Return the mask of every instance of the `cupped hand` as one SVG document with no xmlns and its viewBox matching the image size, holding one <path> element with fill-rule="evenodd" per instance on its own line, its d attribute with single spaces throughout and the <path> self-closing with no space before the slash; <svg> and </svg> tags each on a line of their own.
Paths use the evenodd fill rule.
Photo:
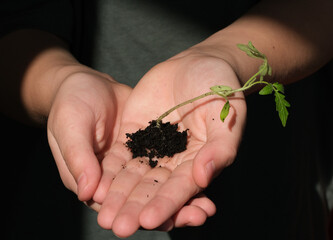
<svg viewBox="0 0 333 240">
<path fill-rule="evenodd" d="M 110 76 L 91 70 L 87 70 L 74 73 L 67 77 L 59 88 L 54 98 L 49 116 L 47 129 L 49 144 L 58 168 L 60 175 L 65 186 L 77 194 L 79 199 L 83 201 L 87 201 L 91 199 L 96 190 L 101 177 L 102 170 L 100 164 L 108 153 L 111 146 L 116 139 L 119 130 L 120 122 L 120 118 L 125 102 L 131 91 L 129 87 L 115 82 Z M 94 209 L 98 211 L 98 204 L 90 204 Z"/>
<path fill-rule="evenodd" d="M 207 197 L 196 197 L 222 169 L 232 163 L 235 157 L 245 121 L 246 107 L 243 94 L 239 92 L 230 98 L 230 113 L 224 123 L 221 122 L 219 116 L 225 100 L 218 96 L 210 96 L 176 110 L 163 120 L 164 122 L 179 123 L 180 130 L 188 129 L 188 141 L 187 150 L 172 157 L 160 159 L 157 167 L 151 168 L 147 163 L 147 159 L 140 158 L 132 159 L 131 153 L 124 144 L 126 140 L 125 134 L 134 132 L 147 126 L 149 121 L 156 119 L 164 112 L 177 104 L 209 91 L 210 87 L 216 85 L 227 85 L 237 89 L 241 86 L 232 68 L 222 59 L 198 53 L 199 54 L 185 54 L 177 56 L 154 67 L 142 78 L 129 97 L 124 108 L 119 136 L 113 145 L 106 160 L 102 162 L 103 170 L 103 176 L 94 198 L 98 202 L 103 203 L 98 216 L 98 222 L 103 228 L 112 229 L 118 236 L 125 237 L 131 235 L 140 227 L 148 229 L 162 228 L 168 230 L 174 227 L 203 224 L 207 217 L 215 213 L 214 205 Z M 115 162 L 122 162 L 121 166 L 115 166 Z"/>
</svg>

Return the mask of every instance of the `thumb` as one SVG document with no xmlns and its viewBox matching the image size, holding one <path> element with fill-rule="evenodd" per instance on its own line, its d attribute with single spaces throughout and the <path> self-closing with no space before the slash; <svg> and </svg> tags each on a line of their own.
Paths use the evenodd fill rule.
<svg viewBox="0 0 333 240">
<path fill-rule="evenodd" d="M 198 152 L 194 159 L 193 164 L 192 172 L 194 180 L 199 187 L 206 188 L 212 180 L 215 177 L 226 167 L 232 164 L 237 154 L 238 147 L 240 142 L 244 127 L 246 116 L 246 106 L 243 101 L 235 101 L 231 106 L 228 118 L 227 118 L 223 124 L 221 121 L 211 121 L 212 117 L 211 115 L 207 115 L 206 121 L 207 133 L 207 138 L 206 142 Z"/>
<path fill-rule="evenodd" d="M 94 152 L 93 147 L 91 132 L 88 128 L 80 127 L 80 124 L 76 124 L 70 128 L 62 128 L 58 134 L 54 134 L 51 130 L 48 130 L 48 136 L 49 144 L 51 149 L 64 185 L 78 195 L 79 200 L 83 201 L 87 201 L 91 199 L 97 188 L 101 175 L 101 171 L 99 162 Z"/>
<path fill-rule="evenodd" d="M 207 143 L 203 146 L 195 157 L 192 171 L 194 180 L 198 186 L 202 188 L 206 188 L 213 179 L 215 177 L 226 167 L 230 165 L 233 161 L 236 155 L 236 148 L 221 142 L 222 141 L 213 141 Z"/>
</svg>

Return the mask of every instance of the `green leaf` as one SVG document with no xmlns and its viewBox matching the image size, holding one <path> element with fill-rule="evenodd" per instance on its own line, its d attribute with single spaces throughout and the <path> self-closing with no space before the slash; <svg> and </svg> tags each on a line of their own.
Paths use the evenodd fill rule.
<svg viewBox="0 0 333 240">
<path fill-rule="evenodd" d="M 274 84 L 273 82 L 273 87 L 279 91 L 279 92 L 284 93 L 284 86 L 281 84 L 277 82 L 275 82 Z"/>
<path fill-rule="evenodd" d="M 279 117 L 283 126 L 285 127 L 286 125 L 287 119 L 289 114 L 287 108 L 288 107 L 290 107 L 290 103 L 285 100 L 285 96 L 281 93 L 277 91 L 275 91 L 275 97 L 276 107 L 276 111 L 278 111 Z"/>
<path fill-rule="evenodd" d="M 250 40 L 248 43 L 248 47 L 252 50 L 258 52 L 259 52 L 254 46 Z"/>
<path fill-rule="evenodd" d="M 267 60 L 268 59 L 264 59 L 264 63 L 263 64 L 259 66 L 259 71 L 261 71 L 260 75 L 263 76 L 269 75 L 270 77 L 272 74 L 272 68 L 268 65 Z"/>
<path fill-rule="evenodd" d="M 222 85 L 216 85 L 218 86 L 214 86 L 210 88 L 213 92 L 225 98 L 230 95 L 230 94 L 233 89 L 231 87 Z"/>
<path fill-rule="evenodd" d="M 231 87 L 222 85 L 216 85 L 218 86 L 214 86 L 210 88 L 212 91 L 218 93 L 216 92 L 229 91 L 233 90 Z"/>
<path fill-rule="evenodd" d="M 227 101 L 223 107 L 220 114 L 220 118 L 222 122 L 224 122 L 229 113 L 230 105 L 229 101 Z"/>
<path fill-rule="evenodd" d="M 237 44 L 237 46 L 240 50 L 244 51 L 247 55 L 251 57 L 256 58 L 266 59 L 266 56 L 258 51 L 254 46 L 250 40 L 248 44 L 248 45 L 241 44 Z"/>
<path fill-rule="evenodd" d="M 273 90 L 273 88 L 272 84 L 269 84 L 267 85 L 259 91 L 259 94 L 262 95 L 267 95 L 272 94 Z"/>
<path fill-rule="evenodd" d="M 248 45 L 241 44 L 237 44 L 237 46 L 240 50 L 244 51 L 247 55 L 253 58 L 257 58 L 257 57 L 252 49 L 247 46 Z"/>
<path fill-rule="evenodd" d="M 245 52 L 247 52 L 251 50 L 248 46 L 249 45 L 241 44 L 237 44 L 237 47 L 241 50 Z"/>
<path fill-rule="evenodd" d="M 269 70 L 268 65 L 264 62 L 263 64 L 259 66 L 259 71 L 261 71 L 260 75 L 263 76 L 267 75 L 267 74 Z"/>
</svg>

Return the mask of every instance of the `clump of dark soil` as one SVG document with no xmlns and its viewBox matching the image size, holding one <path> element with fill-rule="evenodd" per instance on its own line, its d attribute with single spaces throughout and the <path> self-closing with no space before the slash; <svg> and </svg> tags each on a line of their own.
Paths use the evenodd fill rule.
<svg viewBox="0 0 333 240">
<path fill-rule="evenodd" d="M 158 164 L 158 158 L 169 157 L 173 157 L 174 154 L 182 152 L 186 150 L 187 140 L 187 130 L 180 132 L 178 130 L 178 124 L 162 123 L 158 126 L 156 120 L 149 122 L 149 124 L 144 130 L 140 129 L 134 133 L 125 133 L 128 140 L 125 144 L 132 153 L 134 158 L 139 157 L 149 157 L 149 165 L 153 168 Z"/>
</svg>

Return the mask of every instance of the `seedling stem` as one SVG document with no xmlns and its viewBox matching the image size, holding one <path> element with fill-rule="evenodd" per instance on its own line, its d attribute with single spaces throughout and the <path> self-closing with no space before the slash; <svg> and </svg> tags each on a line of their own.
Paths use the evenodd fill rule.
<svg viewBox="0 0 333 240">
<path fill-rule="evenodd" d="M 237 89 L 233 89 L 228 86 L 220 85 L 214 86 L 210 88 L 211 91 L 205 93 L 181 103 L 171 108 L 156 119 L 156 126 L 159 127 L 163 119 L 170 114 L 170 113 L 183 106 L 194 102 L 205 97 L 212 95 L 218 95 L 224 98 L 226 101 L 221 111 L 220 116 L 221 121 L 224 122 L 229 113 L 230 105 L 228 97 L 237 92 L 245 91 L 258 84 L 263 84 L 267 86 L 263 87 L 259 93 L 261 95 L 265 95 L 272 94 L 274 91 L 276 106 L 276 111 L 278 111 L 279 117 L 283 126 L 286 126 L 286 122 L 289 114 L 287 108 L 291 106 L 285 99 L 284 93 L 284 89 L 283 85 L 277 82 L 273 83 L 274 84 L 264 81 L 264 76 L 272 74 L 272 70 L 268 63 L 267 57 L 256 49 L 250 41 L 247 45 L 241 44 L 237 44 L 238 48 L 243 51 L 249 56 L 253 58 L 258 58 L 263 60 L 263 62 L 260 66 L 258 72 L 253 75 L 242 87 Z"/>
</svg>

